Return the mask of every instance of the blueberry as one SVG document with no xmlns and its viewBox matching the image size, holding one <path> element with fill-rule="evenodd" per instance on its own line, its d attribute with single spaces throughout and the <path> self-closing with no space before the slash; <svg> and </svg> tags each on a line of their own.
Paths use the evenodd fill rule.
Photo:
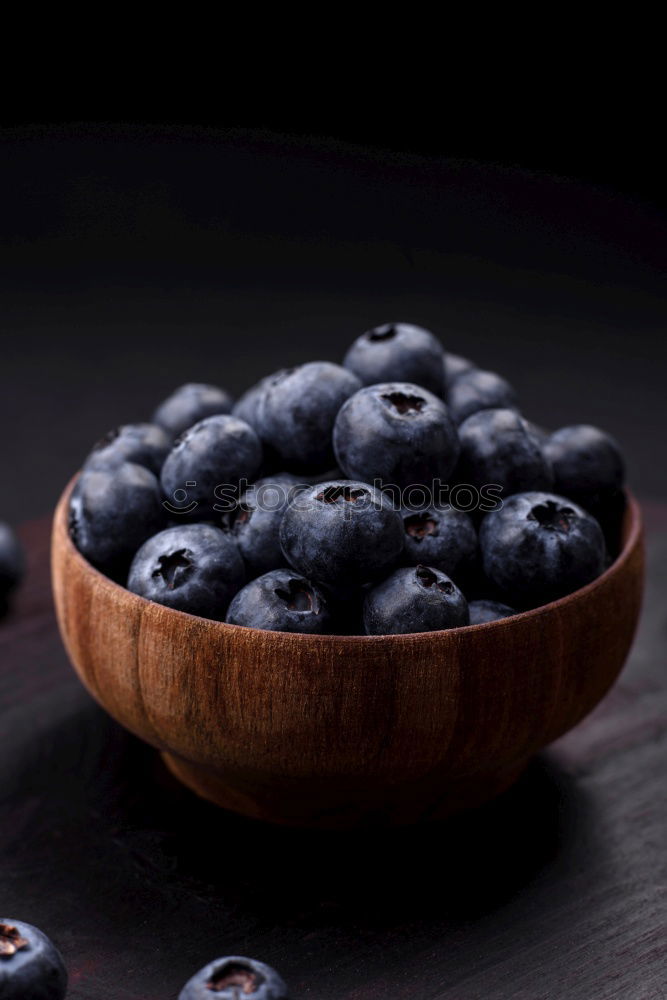
<svg viewBox="0 0 667 1000">
<path fill-rule="evenodd" d="M 240 497 L 238 505 L 227 519 L 226 526 L 233 534 L 243 559 L 249 580 L 285 565 L 286 561 L 281 549 L 279 535 L 283 514 L 289 503 L 298 491 L 296 477 L 285 477 L 277 476 L 258 480 Z"/>
<path fill-rule="evenodd" d="M 530 431 L 528 424 L 512 409 L 486 409 L 474 413 L 461 424 L 458 430 L 461 447 L 461 455 L 455 475 L 459 482 L 469 484 L 479 489 L 487 484 L 501 487 L 504 496 L 531 490 L 549 490 L 553 484 L 552 469 L 537 440 Z"/>
<path fill-rule="evenodd" d="M 445 352 L 443 360 L 445 384 L 447 388 L 461 375 L 476 369 L 474 362 L 462 356 L 447 352 Z"/>
<path fill-rule="evenodd" d="M 481 410 L 496 408 L 507 408 L 514 409 L 516 405 L 516 394 L 508 382 L 496 373 L 474 369 L 462 374 L 452 382 L 448 389 L 447 400 L 453 420 L 459 424 L 472 414 Z"/>
<path fill-rule="evenodd" d="M 470 624 L 473 625 L 483 624 L 515 615 L 517 612 L 512 608 L 507 605 L 488 599 L 481 599 L 469 602 Z"/>
<path fill-rule="evenodd" d="M 24 574 L 25 564 L 23 549 L 15 533 L 8 524 L 0 521 L 0 609 L 4 610 L 5 603 L 10 594 L 19 584 Z"/>
<path fill-rule="evenodd" d="M 310 487 L 299 494 L 288 507 L 283 517 L 280 532 L 281 548 L 290 565 L 309 579 L 329 587 L 337 594 L 353 592 L 362 584 L 391 570 L 398 560 L 403 548 L 404 536 L 402 520 L 388 498 L 375 488 L 363 482 L 339 480 Z"/>
<path fill-rule="evenodd" d="M 144 466 L 158 475 L 165 459 L 172 446 L 172 440 L 165 430 L 157 424 L 144 423 L 123 425 L 108 432 L 94 447 L 85 461 L 84 468 L 111 469 L 125 462 L 130 462 Z"/>
<path fill-rule="evenodd" d="M 443 395 L 444 387 L 443 348 L 439 341 L 430 331 L 411 324 L 396 323 L 379 326 L 367 331 L 357 338 L 349 349 L 344 359 L 344 366 L 354 373 L 364 385 L 386 382 L 410 382 L 424 387 L 437 395 Z"/>
<path fill-rule="evenodd" d="M 227 486 L 233 495 L 241 480 L 252 481 L 262 462 L 262 446 L 256 434 L 248 424 L 231 415 L 217 415 L 206 418 L 188 429 L 176 442 L 164 463 L 161 474 L 161 484 L 168 502 L 188 515 L 201 519 L 212 513 L 213 506 L 218 503 L 224 507 L 224 498 L 220 491 Z"/>
<path fill-rule="evenodd" d="M 468 605 L 463 594 L 450 578 L 440 570 L 420 565 L 398 570 L 369 592 L 364 602 L 363 619 L 366 634 L 374 635 L 424 632 L 453 628 L 467 625 L 469 621 Z"/>
<path fill-rule="evenodd" d="M 418 511 L 404 510 L 403 515 L 405 538 L 404 562 L 411 565 L 427 565 L 440 570 L 459 582 L 467 579 L 475 568 L 477 551 L 477 535 L 472 520 L 467 514 L 452 507 L 433 506 Z"/>
<path fill-rule="evenodd" d="M 82 555 L 102 572 L 116 579 L 125 579 L 130 562 L 140 545 L 164 526 L 167 514 L 162 506 L 159 486 L 156 476 L 146 468 L 133 463 L 125 463 L 113 469 L 87 469 L 82 471 L 75 485 L 70 499 L 69 524 L 70 536 Z"/>
<path fill-rule="evenodd" d="M 207 524 L 184 524 L 161 531 L 143 544 L 136 554 L 131 565 L 127 585 L 129 590 L 147 599 L 184 612 L 216 620 L 223 620 L 229 603 L 245 582 L 245 570 L 237 545 L 231 536 L 217 527 Z"/>
<path fill-rule="evenodd" d="M 7 918 L 0 920 L 0 997 L 4 1000 L 64 1000 L 67 989 L 67 974 L 61 955 L 47 936 L 37 928 L 24 922 Z"/>
<path fill-rule="evenodd" d="M 621 490 L 624 482 L 624 461 L 617 443 L 610 435 L 595 427 L 587 425 L 575 425 L 556 430 L 543 445 L 545 454 L 552 463 L 556 491 L 595 511 L 603 506 Z"/>
<path fill-rule="evenodd" d="M 218 959 L 210 963 L 193 976 L 179 993 L 179 1000 L 211 1000 L 214 996 L 224 1000 L 241 1000 L 246 997 L 250 1000 L 288 1000 L 287 986 L 277 972 L 268 965 L 253 959 L 235 956 L 231 956 Z"/>
<path fill-rule="evenodd" d="M 231 412 L 235 416 L 249 424 L 259 434 L 260 429 L 259 420 L 265 392 L 275 375 L 270 375 L 263 378 L 244 392 L 234 405 Z"/>
<path fill-rule="evenodd" d="M 338 463 L 348 477 L 371 482 L 378 481 L 401 489 L 420 484 L 430 487 L 436 477 L 446 479 L 458 460 L 459 444 L 456 429 L 443 402 L 427 390 L 411 383 L 384 383 L 363 388 L 348 400 L 341 409 L 335 423 L 333 440 Z"/>
<path fill-rule="evenodd" d="M 231 411 L 233 403 L 232 397 L 224 390 L 214 385 L 195 383 L 186 383 L 178 388 L 158 406 L 153 415 L 152 421 L 161 426 L 175 438 L 192 426 L 209 416 L 227 414 Z"/>
<path fill-rule="evenodd" d="M 361 383 L 349 370 L 328 362 L 311 362 L 292 369 L 286 369 L 272 377 L 264 388 L 257 413 L 260 437 L 278 453 L 284 465 L 294 470 L 315 472 L 332 468 L 334 464 L 331 437 L 335 419 L 343 403 L 360 388 Z"/>
<path fill-rule="evenodd" d="M 487 515 L 480 526 L 480 542 L 484 572 L 489 581 L 497 588 L 500 597 L 510 605 L 519 608 L 540 606 L 576 590 L 595 579 L 604 570 L 606 557 L 604 537 L 598 522 L 575 503 L 561 496 L 540 492 L 528 492 L 515 495 L 504 501 L 502 508 Z"/>
<path fill-rule="evenodd" d="M 239 625 L 267 630 L 308 634 L 323 634 L 331 631 L 332 617 L 329 599 L 321 589 L 290 568 L 278 568 L 259 576 L 246 585 L 235 597 L 231 603 L 226 620 L 230 624 Z"/>
</svg>

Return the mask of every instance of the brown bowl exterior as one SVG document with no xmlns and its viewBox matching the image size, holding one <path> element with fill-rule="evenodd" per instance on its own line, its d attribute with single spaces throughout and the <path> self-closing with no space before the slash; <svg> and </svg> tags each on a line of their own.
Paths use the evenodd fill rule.
<svg viewBox="0 0 667 1000">
<path fill-rule="evenodd" d="M 162 752 L 170 769 L 199 794 L 247 816 L 290 824 L 328 827 L 407 822 L 440 817 L 487 799 L 511 783 L 535 752 L 574 726 L 597 704 L 616 678 L 628 654 L 639 616 L 643 582 L 642 528 L 638 504 L 630 497 L 625 517 L 621 555 L 602 576 L 577 592 L 541 608 L 489 624 L 429 633 L 372 637 L 310 636 L 263 631 L 224 624 L 175 611 L 132 594 L 94 569 L 75 548 L 66 529 L 71 482 L 56 508 L 52 544 L 52 573 L 57 616 L 64 644 L 78 675 L 93 697 L 122 725 Z"/>
</svg>

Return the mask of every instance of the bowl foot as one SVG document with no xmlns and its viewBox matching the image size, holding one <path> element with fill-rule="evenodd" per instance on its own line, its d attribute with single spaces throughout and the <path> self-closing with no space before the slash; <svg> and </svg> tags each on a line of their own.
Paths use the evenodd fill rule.
<svg viewBox="0 0 667 1000">
<path fill-rule="evenodd" d="M 456 780 L 430 775 L 407 784 L 386 788 L 379 792 L 353 788 L 346 781 L 344 788 L 320 781 L 300 781 L 251 788 L 247 782 L 233 782 L 201 765 L 190 762 L 164 751 L 162 757 L 169 771 L 181 782 L 199 796 L 223 808 L 250 818 L 289 826 L 328 829 L 347 829 L 359 827 L 390 826 L 439 821 L 458 813 L 481 806 L 510 788 L 528 765 L 529 757 L 495 771 L 475 774 Z"/>
</svg>

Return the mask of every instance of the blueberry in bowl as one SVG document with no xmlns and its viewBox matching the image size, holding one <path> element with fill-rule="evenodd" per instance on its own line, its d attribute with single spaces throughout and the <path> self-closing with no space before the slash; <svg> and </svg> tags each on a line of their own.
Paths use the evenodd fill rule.
<svg viewBox="0 0 667 1000">
<path fill-rule="evenodd" d="M 366 635 L 385 635 L 405 633 L 430 632 L 469 625 L 468 604 L 463 594 L 448 576 L 439 570 L 428 566 L 419 566 L 399 569 L 379 585 L 370 590 L 364 601 L 363 619 Z"/>
<path fill-rule="evenodd" d="M 439 340 L 428 330 L 409 323 L 387 323 L 368 330 L 357 338 L 346 353 L 343 364 L 360 379 L 364 385 L 395 381 L 416 383 L 437 395 L 443 395 L 445 380 L 445 372 L 443 362 L 444 352 Z"/>
<path fill-rule="evenodd" d="M 333 430 L 333 442 L 338 464 L 348 477 L 406 490 L 413 486 L 431 487 L 435 479 L 446 479 L 455 467 L 459 454 L 459 441 L 456 429 L 445 404 L 427 389 L 411 383 L 393 382 L 368 386 L 353 395 L 340 409 Z"/>
<path fill-rule="evenodd" d="M 242 420 L 230 415 L 215 415 L 199 421 L 177 438 L 161 469 L 160 480 L 163 493 L 171 502 L 175 512 L 197 520 L 215 515 L 216 509 L 226 510 L 225 499 L 220 490 L 231 489 L 233 498 L 241 481 L 253 481 L 260 467 L 263 455 L 261 442 L 252 428 Z"/>
<path fill-rule="evenodd" d="M 489 513 L 483 521 L 480 531 L 480 544 L 484 573 L 507 602 L 515 607 L 532 608 L 552 602 L 585 586 L 601 575 L 606 564 L 606 550 L 604 537 L 598 522 L 584 510 L 565 498 L 543 492 L 525 492 L 509 497 L 500 509 Z"/>
<path fill-rule="evenodd" d="M 549 490 L 553 484 L 553 472 L 550 462 L 528 424 L 516 411 L 505 408 L 491 408 L 475 412 L 460 424 L 458 431 L 461 450 L 455 478 L 480 490 L 486 484 L 493 484 L 501 488 L 503 496 L 531 490 Z"/>
<path fill-rule="evenodd" d="M 224 525 L 235 540 L 244 562 L 249 580 L 287 565 L 280 544 L 280 528 L 285 510 L 293 498 L 306 484 L 300 485 L 296 477 L 278 475 L 259 479 L 241 495 L 236 506 L 224 519 Z"/>
<path fill-rule="evenodd" d="M 412 565 L 426 565 L 440 570 L 462 584 L 469 579 L 476 569 L 478 548 L 477 533 L 471 517 L 465 512 L 450 506 L 437 504 L 424 509 L 403 511 L 404 539 L 403 562 Z"/>
<path fill-rule="evenodd" d="M 489 599 L 479 599 L 469 602 L 470 625 L 486 624 L 490 622 L 513 616 L 518 613 L 514 609 L 500 602 Z"/>
<path fill-rule="evenodd" d="M 173 439 L 179 436 L 190 427 L 209 416 L 227 414 L 233 409 L 233 399 L 225 390 L 213 385 L 201 383 L 186 383 L 178 388 L 158 406 L 153 414 L 152 421 L 165 429 Z"/>
<path fill-rule="evenodd" d="M 127 462 L 115 468 L 107 469 L 84 469 L 78 479 L 71 497 L 69 512 L 69 532 L 80 552 L 99 570 L 112 578 L 125 580 L 130 561 L 141 544 L 166 525 L 166 515 L 157 478 L 148 468 Z"/>
<path fill-rule="evenodd" d="M 462 372 L 449 385 L 447 391 L 447 402 L 453 419 L 458 425 L 474 413 L 484 409 L 515 408 L 517 403 L 516 394 L 509 382 L 497 373 L 473 368 Z"/>
<path fill-rule="evenodd" d="M 230 624 L 265 630 L 310 634 L 324 634 L 331 630 L 333 620 L 329 600 L 320 588 L 290 569 L 275 569 L 253 580 L 237 593 L 230 605 L 226 620 Z"/>
<path fill-rule="evenodd" d="M 465 357 L 449 352 L 445 352 L 443 359 L 444 369 L 444 383 L 447 390 L 460 375 L 470 372 L 476 368 L 474 362 Z"/>
<path fill-rule="evenodd" d="M 402 520 L 382 492 L 364 482 L 343 480 L 318 484 L 300 492 L 285 511 L 280 527 L 280 543 L 287 562 L 309 579 L 324 585 L 336 593 L 344 593 L 352 587 L 357 587 L 390 571 L 398 562 L 404 544 Z"/>
<path fill-rule="evenodd" d="M 359 379 L 347 369 L 329 362 L 311 362 L 278 373 L 266 382 L 260 398 L 256 420 L 260 437 L 279 457 L 285 468 L 308 473 L 329 469 L 335 464 L 331 439 L 335 419 L 343 403 L 361 387 Z"/>
<path fill-rule="evenodd" d="M 616 500 L 623 488 L 625 476 L 625 465 L 619 446 L 612 436 L 592 425 L 576 425 L 562 428 L 547 437 L 543 444 L 543 450 L 553 469 L 555 491 L 571 499 L 595 513 L 599 513 Z"/>
<path fill-rule="evenodd" d="M 113 429 L 97 442 L 85 461 L 84 467 L 90 469 L 111 469 L 128 462 L 144 466 L 158 476 L 163 463 L 172 446 L 172 438 L 159 424 L 141 423 L 124 425 Z"/>
<path fill-rule="evenodd" d="M 215 526 L 203 523 L 176 525 L 154 535 L 141 546 L 134 557 L 129 572 L 127 588 L 134 593 L 168 607 L 215 620 L 224 620 L 229 603 L 245 582 L 245 572 L 242 558 L 236 543 L 227 533 Z"/>
</svg>

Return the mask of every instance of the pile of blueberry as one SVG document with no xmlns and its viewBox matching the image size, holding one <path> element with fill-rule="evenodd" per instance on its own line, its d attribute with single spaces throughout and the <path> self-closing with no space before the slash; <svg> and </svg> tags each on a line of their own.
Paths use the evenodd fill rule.
<svg viewBox="0 0 667 1000">
<path fill-rule="evenodd" d="M 576 425 L 549 434 L 521 416 L 514 390 L 504 379 L 444 350 L 432 332 L 409 324 L 388 324 L 365 332 L 352 344 L 341 365 L 314 361 L 264 377 L 235 403 L 225 390 L 209 385 L 185 384 L 157 408 L 150 423 L 121 426 L 99 442 L 88 457 L 71 497 L 69 530 L 76 546 L 93 565 L 141 596 L 179 610 L 241 626 L 289 632 L 381 635 L 436 630 L 488 622 L 552 601 L 592 581 L 608 566 L 623 501 L 624 462 L 611 436 L 591 426 Z"/>
<path fill-rule="evenodd" d="M 40 930 L 31 924 L 11 919 L 0 919 L 0 997 L 4 1000 L 64 1000 L 67 992 L 68 975 L 61 955 L 49 938 Z M 179 1000 L 212 1000 L 213 994 L 221 1000 L 239 1000 L 242 996 L 256 1000 L 288 1000 L 287 987 L 278 973 L 265 963 L 245 957 L 227 956 L 211 962 L 192 977 L 179 993 Z"/>
</svg>

